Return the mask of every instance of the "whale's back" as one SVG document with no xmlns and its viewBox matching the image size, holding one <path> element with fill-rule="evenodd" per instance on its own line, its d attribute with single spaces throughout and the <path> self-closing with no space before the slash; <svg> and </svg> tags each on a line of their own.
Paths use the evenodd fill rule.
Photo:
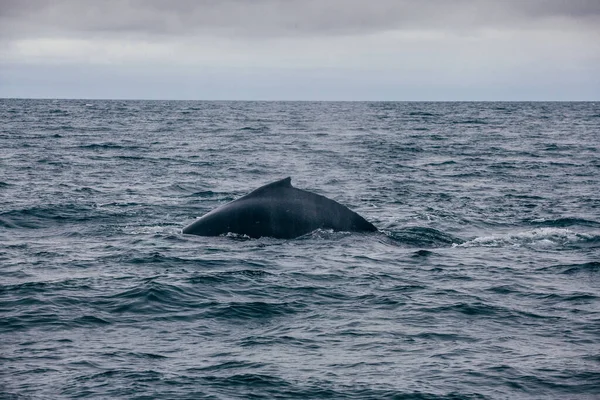
<svg viewBox="0 0 600 400">
<path fill-rule="evenodd" d="M 337 231 L 362 232 L 372 232 L 378 230 L 372 224 L 356 213 L 335 201 L 314 193 L 294 188 L 289 177 L 261 187 L 238 199 L 224 205 L 208 213 L 184 229 L 183 233 L 205 236 L 215 236 L 230 232 L 245 235 L 256 238 L 265 236 L 279 238 L 294 238 L 318 229 L 331 229 Z"/>
</svg>

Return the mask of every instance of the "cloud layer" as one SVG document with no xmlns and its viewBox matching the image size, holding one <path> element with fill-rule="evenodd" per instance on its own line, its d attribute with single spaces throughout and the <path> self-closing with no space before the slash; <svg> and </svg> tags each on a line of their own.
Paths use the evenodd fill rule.
<svg viewBox="0 0 600 400">
<path fill-rule="evenodd" d="M 200 98 L 294 98 L 295 93 L 305 93 L 303 99 L 377 99 L 379 92 L 381 99 L 467 99 L 535 99 L 587 99 L 600 97 L 600 1 L 596 0 L 421 0 L 179 0 L 175 1 L 157 0 L 0 0 L 0 96 L 33 96 L 22 89 L 45 87 L 44 97 L 56 90 L 58 98 L 72 95 L 110 97 L 109 93 L 119 93 L 119 97 L 157 97 L 168 92 L 169 98 L 192 97 L 187 88 L 210 88 Z M 76 83 L 69 84 L 69 76 L 78 77 Z"/>
<path fill-rule="evenodd" d="M 68 0 L 3 0 L 0 9 L 0 18 L 3 34 L 17 37 L 39 35 L 91 34 L 110 35 L 136 34 L 147 35 L 211 35 L 273 37 L 296 35 L 320 36 L 325 35 L 354 35 L 391 30 L 451 30 L 466 31 L 476 28 L 535 28 L 539 26 L 550 26 L 558 21 L 575 23 L 597 28 L 600 24 L 600 0 L 505 0 L 501 1 L 469 0 L 369 0 L 175 0 L 106 0 L 90 1 Z"/>
</svg>

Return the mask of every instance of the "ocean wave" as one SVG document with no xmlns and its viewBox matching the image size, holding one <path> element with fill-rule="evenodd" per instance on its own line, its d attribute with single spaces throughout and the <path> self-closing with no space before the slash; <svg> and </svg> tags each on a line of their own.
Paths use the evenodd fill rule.
<svg viewBox="0 0 600 400">
<path fill-rule="evenodd" d="M 11 218 L 7 218 L 6 216 L 0 215 L 0 227 L 7 228 L 18 228 L 21 226 L 17 223 L 13 222 Z"/>
<path fill-rule="evenodd" d="M 600 262 L 593 261 L 591 262 L 582 263 L 564 264 L 558 264 L 546 267 L 540 268 L 540 271 L 553 271 L 562 274 L 568 274 L 566 275 L 587 273 L 591 274 L 600 273 Z"/>
<path fill-rule="evenodd" d="M 437 115 L 433 113 L 420 111 L 417 111 L 413 112 L 409 112 L 408 115 L 411 116 L 415 116 L 432 117 L 436 117 Z"/>
<path fill-rule="evenodd" d="M 102 218 L 102 215 L 98 214 L 91 205 L 68 203 L 62 204 L 50 204 L 46 206 L 36 206 L 13 210 L 0 213 L 0 225 L 10 228 L 19 228 L 34 229 L 43 228 L 49 226 L 49 222 L 61 224 L 72 222 L 80 222 L 87 221 L 98 218 Z"/>
<path fill-rule="evenodd" d="M 215 197 L 222 201 L 230 201 L 234 199 L 234 198 L 233 196 L 232 198 L 230 193 L 220 192 L 216 192 L 209 190 L 205 190 L 203 191 L 199 191 L 188 195 L 187 197 L 206 198 L 215 198 Z"/>
<path fill-rule="evenodd" d="M 107 142 L 103 143 L 94 143 L 83 145 L 77 147 L 81 149 L 92 150 L 96 150 L 117 149 L 137 150 L 141 149 L 141 146 L 135 145 L 124 145 L 112 142 Z"/>
<path fill-rule="evenodd" d="M 476 125 L 484 125 L 489 124 L 489 122 L 481 119 L 466 119 L 464 120 L 456 121 L 455 124 Z"/>
<path fill-rule="evenodd" d="M 258 278 L 262 279 L 272 277 L 273 275 L 266 271 L 259 269 L 242 269 L 240 270 L 236 270 L 219 272 L 205 273 L 197 273 L 188 278 L 188 282 L 195 285 L 198 284 L 207 284 L 211 285 L 220 284 L 232 284 L 241 281 L 254 281 Z M 204 266 L 214 266 L 216 264 L 220 264 L 221 266 L 225 266 L 229 264 L 228 262 L 218 261 L 208 261 L 196 261 Z M 245 263 L 253 264 L 257 267 L 264 267 L 264 265 L 256 263 L 251 263 L 245 260 Z"/>
<path fill-rule="evenodd" d="M 462 239 L 435 229 L 426 227 L 409 227 L 404 229 L 395 231 L 383 231 L 390 239 L 402 244 L 414 247 L 429 247 L 433 248 L 438 247 L 453 246 L 461 244 L 464 242 Z"/>
<path fill-rule="evenodd" d="M 527 220 L 526 221 L 533 225 L 548 227 L 568 227 L 575 226 L 596 227 L 600 227 L 600 222 L 593 220 L 581 218 L 573 217 L 562 217 L 564 218 L 551 219 L 541 218 L 537 219 Z"/>
<path fill-rule="evenodd" d="M 238 129 L 241 131 L 260 132 L 260 133 L 264 132 L 268 132 L 270 130 L 268 126 L 257 126 L 259 127 L 251 126 L 246 126 Z"/>
<path fill-rule="evenodd" d="M 301 303 L 293 302 L 267 302 L 259 301 L 241 302 L 232 302 L 215 304 L 204 314 L 204 318 L 213 318 L 225 320 L 235 323 L 239 320 L 252 319 L 264 320 L 286 315 L 295 314 L 304 307 Z"/>
<path fill-rule="evenodd" d="M 96 306 L 112 314 L 140 314 L 158 316 L 165 313 L 179 313 L 187 309 L 202 309 L 217 304 L 206 295 L 192 290 L 185 290 L 185 288 L 174 285 L 158 282 L 151 278 L 135 286 L 119 292 L 105 296 L 97 297 L 91 300 Z"/>
<path fill-rule="evenodd" d="M 554 248 L 557 246 L 563 246 L 571 244 L 582 243 L 599 240 L 599 236 L 586 233 L 578 233 L 568 229 L 560 228 L 538 228 L 533 230 L 495 235 L 480 237 L 470 240 L 460 244 L 453 244 L 453 247 L 502 247 L 511 246 L 516 247 L 525 246 L 543 249 Z"/>
</svg>

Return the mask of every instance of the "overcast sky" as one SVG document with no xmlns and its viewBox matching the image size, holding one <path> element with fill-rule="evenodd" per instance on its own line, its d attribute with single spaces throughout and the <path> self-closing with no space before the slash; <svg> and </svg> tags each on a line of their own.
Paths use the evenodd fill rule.
<svg viewBox="0 0 600 400">
<path fill-rule="evenodd" d="M 308 100 L 600 100 L 600 0 L 128 0 L 0 0 L 0 97 L 173 99 Z"/>
</svg>

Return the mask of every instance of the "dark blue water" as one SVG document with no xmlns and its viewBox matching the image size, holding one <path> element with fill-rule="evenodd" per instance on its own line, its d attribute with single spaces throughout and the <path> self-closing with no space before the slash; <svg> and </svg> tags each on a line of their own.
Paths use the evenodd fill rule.
<svg viewBox="0 0 600 400">
<path fill-rule="evenodd" d="M 520 399 L 559 398 L 598 399 L 600 391 L 600 103 L 429 103 L 197 102 L 53 100 L 4 100 L 0 103 L 0 397 L 21 399 L 78 398 L 273 398 Z M 288 176 L 295 186 L 327 196 L 355 210 L 381 229 L 379 235 L 318 231 L 294 240 L 183 236 L 180 230 L 196 217 L 259 186 Z"/>
</svg>

